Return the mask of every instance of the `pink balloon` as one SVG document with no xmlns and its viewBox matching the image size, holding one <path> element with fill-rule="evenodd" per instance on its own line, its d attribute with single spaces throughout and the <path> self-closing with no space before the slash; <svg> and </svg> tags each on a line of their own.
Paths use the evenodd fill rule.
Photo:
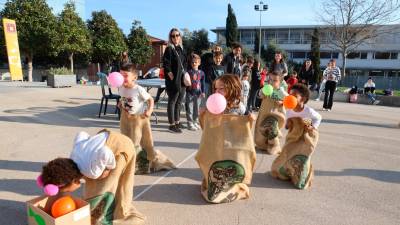
<svg viewBox="0 0 400 225">
<path fill-rule="evenodd" d="M 42 175 L 41 175 L 37 177 L 36 182 L 38 187 L 42 188 L 44 185 L 42 178 Z"/>
<path fill-rule="evenodd" d="M 111 87 L 118 87 L 122 86 L 122 85 L 124 81 L 124 77 L 118 72 L 113 72 L 109 74 L 107 80 L 108 78 L 108 82 Z"/>
<path fill-rule="evenodd" d="M 216 93 L 211 95 L 210 95 L 208 99 L 207 98 L 206 106 L 208 111 L 214 114 L 220 114 L 220 113 L 224 112 L 225 109 L 227 104 L 226 100 L 224 96 L 218 93 Z"/>
<path fill-rule="evenodd" d="M 51 196 L 57 195 L 59 191 L 59 187 L 53 184 L 48 184 L 44 187 L 44 191 L 46 195 Z"/>
</svg>

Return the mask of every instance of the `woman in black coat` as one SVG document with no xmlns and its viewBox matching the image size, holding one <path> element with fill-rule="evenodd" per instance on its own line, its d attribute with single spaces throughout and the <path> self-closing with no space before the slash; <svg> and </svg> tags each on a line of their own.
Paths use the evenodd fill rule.
<svg viewBox="0 0 400 225">
<path fill-rule="evenodd" d="M 169 33 L 169 42 L 168 46 L 165 50 L 163 57 L 163 65 L 165 77 L 166 89 L 168 96 L 168 105 L 167 109 L 168 119 L 170 125 L 169 130 L 176 133 L 182 133 L 180 119 L 181 103 L 184 96 L 186 88 L 183 82 L 183 78 L 185 71 L 187 67 L 186 54 L 183 48 L 182 43 L 182 39 L 180 31 L 176 28 L 172 28 Z"/>
<path fill-rule="evenodd" d="M 313 86 L 316 82 L 316 76 L 315 71 L 313 67 L 312 62 L 310 59 L 307 59 L 303 64 L 299 73 L 299 83 L 301 83 L 309 87 L 309 85 Z"/>
</svg>

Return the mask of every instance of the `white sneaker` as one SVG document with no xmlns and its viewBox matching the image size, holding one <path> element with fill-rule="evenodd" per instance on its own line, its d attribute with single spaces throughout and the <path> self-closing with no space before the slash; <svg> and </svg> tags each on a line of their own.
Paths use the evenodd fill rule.
<svg viewBox="0 0 400 225">
<path fill-rule="evenodd" d="M 196 122 L 195 124 L 194 122 L 194 125 L 199 131 L 201 128 L 200 124 Z"/>
<path fill-rule="evenodd" d="M 197 131 L 198 130 L 196 126 L 195 127 L 194 123 L 188 123 L 188 130 L 193 131 Z"/>
<path fill-rule="evenodd" d="M 378 100 L 376 100 L 371 104 L 376 105 L 380 103 L 380 101 Z"/>
<path fill-rule="evenodd" d="M 320 101 L 320 99 L 318 98 L 316 98 L 315 101 Z"/>
<path fill-rule="evenodd" d="M 327 109 L 328 112 L 332 111 L 330 110 L 332 109 Z"/>
</svg>

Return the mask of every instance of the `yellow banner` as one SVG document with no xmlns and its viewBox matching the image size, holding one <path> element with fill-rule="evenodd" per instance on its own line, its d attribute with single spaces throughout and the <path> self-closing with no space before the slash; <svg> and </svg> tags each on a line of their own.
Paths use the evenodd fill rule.
<svg viewBox="0 0 400 225">
<path fill-rule="evenodd" d="M 17 35 L 16 24 L 14 20 L 6 19 L 4 17 L 3 22 L 3 26 L 5 34 L 5 38 L 7 49 L 9 65 L 11 77 L 12 80 L 23 80 L 23 75 L 22 71 L 20 55 L 19 48 L 18 39 Z"/>
</svg>

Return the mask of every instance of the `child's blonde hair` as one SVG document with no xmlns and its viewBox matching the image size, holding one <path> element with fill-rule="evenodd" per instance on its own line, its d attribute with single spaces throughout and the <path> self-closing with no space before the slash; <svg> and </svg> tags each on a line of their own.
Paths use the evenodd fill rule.
<svg viewBox="0 0 400 225">
<path fill-rule="evenodd" d="M 227 103 L 227 109 L 237 108 L 240 102 L 242 87 L 241 82 L 238 76 L 231 74 L 224 74 L 216 79 L 213 83 L 213 91 L 214 93 L 216 89 L 215 85 L 217 81 L 221 81 L 225 86 L 225 96 Z"/>
</svg>

